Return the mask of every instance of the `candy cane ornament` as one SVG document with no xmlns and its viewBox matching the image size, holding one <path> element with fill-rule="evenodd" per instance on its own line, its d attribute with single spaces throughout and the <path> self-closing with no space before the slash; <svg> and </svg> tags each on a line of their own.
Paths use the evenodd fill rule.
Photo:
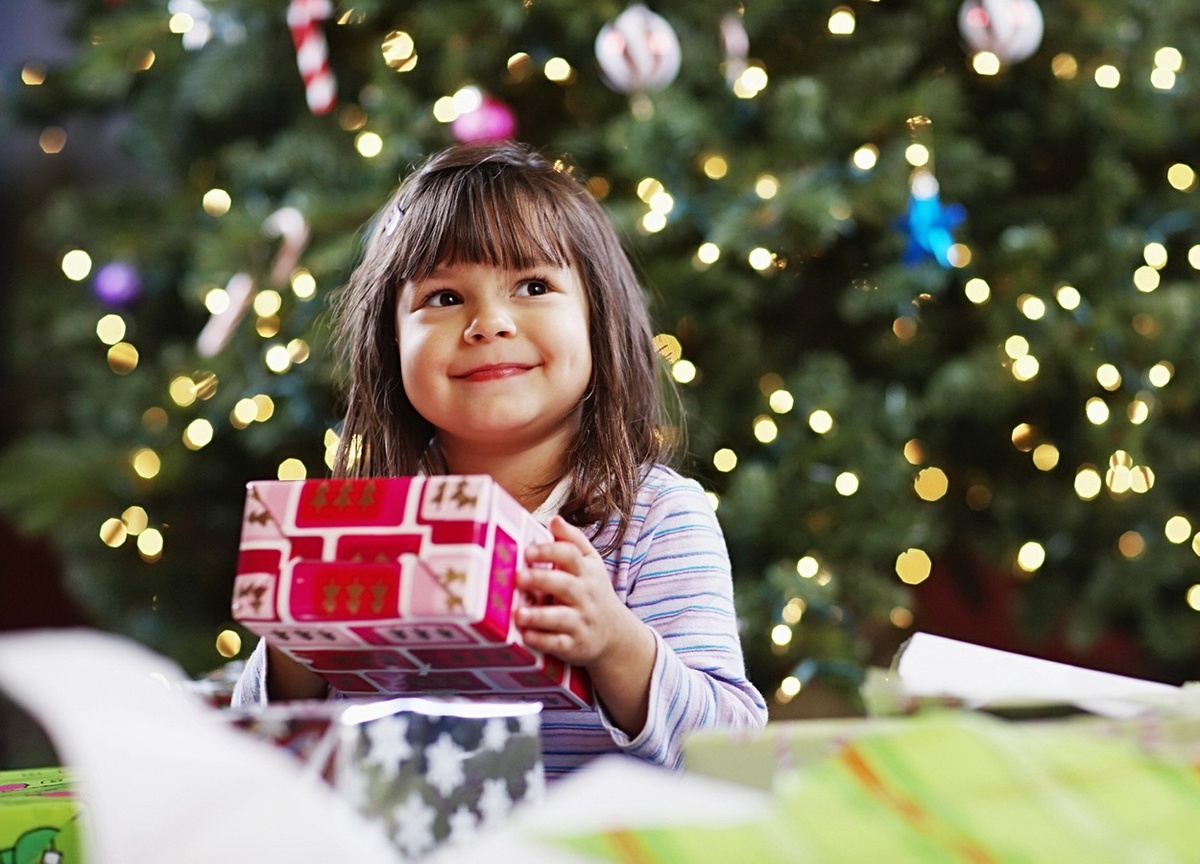
<svg viewBox="0 0 1200 864">
<path fill-rule="evenodd" d="M 336 83 L 329 61 L 328 44 L 319 23 L 332 17 L 333 9 L 331 0 L 291 0 L 287 12 L 287 22 L 293 38 L 297 56 L 297 64 L 305 86 L 306 100 L 313 114 L 321 115 L 330 112 L 336 103 Z"/>
</svg>

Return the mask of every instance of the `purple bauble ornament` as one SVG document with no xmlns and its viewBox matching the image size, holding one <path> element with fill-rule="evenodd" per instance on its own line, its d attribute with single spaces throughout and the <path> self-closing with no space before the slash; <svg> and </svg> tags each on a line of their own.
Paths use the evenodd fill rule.
<svg viewBox="0 0 1200 864">
<path fill-rule="evenodd" d="M 486 94 L 481 96 L 480 102 L 477 108 L 458 115 L 451 125 L 452 133 L 458 142 L 466 144 L 499 141 L 513 138 L 517 127 L 515 115 L 510 107 L 499 99 Z"/>
<path fill-rule="evenodd" d="M 110 306 L 121 307 L 130 304 L 140 296 L 142 287 L 140 274 L 134 266 L 126 262 L 114 261 L 102 267 L 94 277 L 93 290 L 96 297 L 103 303 Z"/>
</svg>

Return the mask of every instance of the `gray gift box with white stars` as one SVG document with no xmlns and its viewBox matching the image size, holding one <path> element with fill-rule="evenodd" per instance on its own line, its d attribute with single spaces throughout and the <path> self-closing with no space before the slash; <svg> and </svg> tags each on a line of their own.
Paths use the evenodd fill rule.
<svg viewBox="0 0 1200 864">
<path fill-rule="evenodd" d="M 351 705 L 339 713 L 334 785 L 361 813 L 379 824 L 402 854 L 416 860 L 442 843 L 462 843 L 484 828 L 504 822 L 516 805 L 542 797 L 545 782 L 541 755 L 540 704 L 520 702 L 470 702 L 421 698 L 404 698 Z"/>
</svg>

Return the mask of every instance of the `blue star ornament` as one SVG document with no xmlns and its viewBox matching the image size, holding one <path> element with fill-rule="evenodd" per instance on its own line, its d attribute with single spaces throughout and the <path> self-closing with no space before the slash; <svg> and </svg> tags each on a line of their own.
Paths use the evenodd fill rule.
<svg viewBox="0 0 1200 864">
<path fill-rule="evenodd" d="M 943 205 L 940 200 L 936 180 L 927 174 L 920 183 L 914 179 L 904 217 L 900 221 L 900 229 L 908 239 L 902 261 L 907 265 L 913 266 L 931 258 L 946 269 L 952 266 L 949 257 L 949 250 L 954 243 L 953 230 L 965 220 L 967 210 L 960 204 Z"/>
</svg>

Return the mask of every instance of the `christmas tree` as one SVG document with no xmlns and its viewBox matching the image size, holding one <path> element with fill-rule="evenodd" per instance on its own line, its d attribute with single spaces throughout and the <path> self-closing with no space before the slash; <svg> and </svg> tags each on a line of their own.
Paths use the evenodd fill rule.
<svg viewBox="0 0 1200 864">
<path fill-rule="evenodd" d="M 1087 0 L 1039 7 L 1034 0 L 655 2 L 652 7 L 553 0 L 387 3 L 296 0 L 63 0 L 79 50 L 64 63 L 29 57 L 4 82 L 9 121 L 37 129 L 45 161 L 89 145 L 63 131 L 79 115 L 114 117 L 132 181 L 60 189 L 23 225 L 26 252 L 15 262 L 6 362 L 18 416 L 0 467 L 0 508 L 24 529 L 54 542 L 72 590 L 101 625 L 133 636 L 202 671 L 239 652 L 228 607 L 245 480 L 324 475 L 338 434 L 338 375 L 328 348 L 327 301 L 349 275 L 373 215 L 410 166 L 452 142 L 514 136 L 573 167 L 617 222 L 650 296 L 661 349 L 688 408 L 686 471 L 709 488 L 729 543 L 752 680 L 782 703 L 815 677 L 849 684 L 930 616 L 947 590 L 989 621 L 989 597 L 1012 604 L 1030 650 L 1054 640 L 1080 656 L 1106 638 L 1133 643 L 1145 675 L 1181 681 L 1200 659 L 1200 520 L 1197 351 L 1200 238 L 1193 145 L 1200 128 L 1194 61 L 1200 56 L 1200 9 L 1190 0 Z"/>
</svg>

